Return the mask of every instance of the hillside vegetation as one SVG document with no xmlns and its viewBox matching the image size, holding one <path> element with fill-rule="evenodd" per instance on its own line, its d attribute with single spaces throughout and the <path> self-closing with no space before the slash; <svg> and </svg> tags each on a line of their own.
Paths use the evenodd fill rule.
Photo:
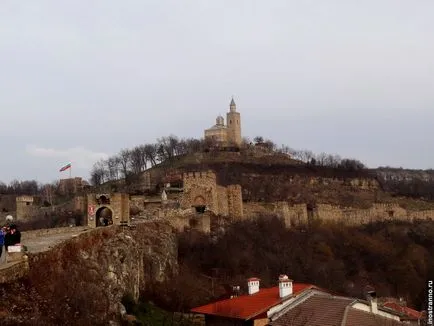
<svg viewBox="0 0 434 326">
<path fill-rule="evenodd" d="M 199 139 L 181 139 L 172 135 L 158 139 L 156 143 L 148 143 L 129 149 L 124 149 L 106 160 L 96 162 L 91 172 L 91 180 L 94 185 L 110 191 L 125 191 L 137 194 L 143 193 L 143 173 L 160 176 L 154 183 L 154 188 L 149 190 L 150 194 L 158 194 L 158 184 L 162 184 L 162 177 L 168 173 L 210 170 L 214 170 L 217 174 L 219 184 L 224 185 L 231 183 L 240 184 L 244 190 L 243 199 L 247 201 L 264 201 L 269 202 L 283 200 L 293 203 L 308 203 L 313 202 L 364 208 L 370 207 L 373 202 L 394 202 L 413 210 L 430 209 L 434 208 L 434 179 L 432 171 L 406 170 L 387 167 L 369 169 L 362 163 L 355 159 L 342 158 L 338 155 L 323 153 L 315 154 L 308 150 L 295 150 L 285 145 L 279 147 L 272 141 L 259 136 L 252 140 L 244 139 L 241 148 L 222 149 L 211 142 Z M 376 180 L 379 185 L 378 191 L 354 191 L 344 183 L 340 185 L 317 185 L 311 188 L 308 183 L 308 178 L 323 178 L 344 180 L 357 179 L 365 179 Z M 298 184 L 291 184 L 294 175 L 305 179 Z"/>
<path fill-rule="evenodd" d="M 286 229 L 282 221 L 271 216 L 264 216 L 256 220 L 238 222 L 228 227 L 227 231 L 222 237 L 212 240 L 208 236 L 193 232 L 179 234 L 179 263 L 183 271 L 179 280 L 154 293 L 165 305 L 180 310 L 206 303 L 224 294 L 229 285 L 240 285 L 245 288 L 246 278 L 254 276 L 260 278 L 262 287 L 276 286 L 278 274 L 286 273 L 297 282 L 308 282 L 344 294 L 357 297 L 363 297 L 363 289 L 368 284 L 375 287 L 379 296 L 404 297 L 409 305 L 420 309 L 424 306 L 426 282 L 434 273 L 434 223 L 424 222 L 414 224 L 394 222 L 380 223 L 354 228 L 348 228 L 333 224 L 313 226 L 307 229 Z"/>
</svg>

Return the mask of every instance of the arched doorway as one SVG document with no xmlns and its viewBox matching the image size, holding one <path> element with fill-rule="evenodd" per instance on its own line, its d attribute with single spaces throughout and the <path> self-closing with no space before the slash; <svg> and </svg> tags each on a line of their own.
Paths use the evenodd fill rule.
<svg viewBox="0 0 434 326">
<path fill-rule="evenodd" d="M 98 227 L 103 226 L 107 226 L 113 224 L 113 214 L 111 209 L 107 207 L 103 206 L 98 209 L 96 213 L 96 226 Z"/>
<path fill-rule="evenodd" d="M 206 203 L 205 199 L 201 196 L 196 196 L 194 200 L 192 206 L 195 207 L 196 212 L 199 213 L 204 213 L 206 208 Z"/>
</svg>

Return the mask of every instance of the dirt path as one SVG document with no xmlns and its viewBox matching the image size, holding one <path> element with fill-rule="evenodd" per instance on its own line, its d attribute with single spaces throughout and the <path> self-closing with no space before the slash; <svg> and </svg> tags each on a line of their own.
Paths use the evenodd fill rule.
<svg viewBox="0 0 434 326">
<path fill-rule="evenodd" d="M 42 234 L 27 238 L 25 236 L 23 231 L 23 237 L 21 243 L 26 246 L 29 253 L 36 253 L 46 251 L 60 243 L 77 236 L 82 233 L 87 231 L 89 229 L 83 228 L 71 228 L 71 230 L 59 233 L 49 234 Z"/>
</svg>

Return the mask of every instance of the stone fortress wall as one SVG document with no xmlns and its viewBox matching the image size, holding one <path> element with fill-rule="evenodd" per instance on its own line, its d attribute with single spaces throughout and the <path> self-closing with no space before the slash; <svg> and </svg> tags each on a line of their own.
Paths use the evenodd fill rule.
<svg viewBox="0 0 434 326">
<path fill-rule="evenodd" d="M 35 215 L 36 215 L 39 209 L 38 204 L 37 206 L 38 200 L 38 199 L 32 196 L 20 196 L 16 197 L 16 216 L 17 220 L 27 220 L 31 218 Z"/>
<path fill-rule="evenodd" d="M 91 193 L 87 195 L 87 200 L 88 214 L 87 214 L 89 227 L 96 227 L 98 224 L 98 220 L 99 214 L 103 209 L 107 209 L 111 211 L 110 217 L 114 225 L 118 225 L 130 222 L 130 206 L 129 195 L 125 193 L 121 193 L 99 194 Z"/>
<path fill-rule="evenodd" d="M 108 206 L 114 224 L 129 223 L 130 219 L 130 208 L 139 212 L 131 213 L 146 219 L 158 219 L 163 218 L 171 221 L 180 230 L 186 227 L 194 227 L 208 233 L 213 219 L 224 217 L 229 221 L 236 221 L 246 217 L 253 218 L 261 214 L 274 213 L 283 218 L 287 226 L 304 225 L 316 220 L 340 222 L 346 225 L 359 225 L 377 221 L 399 220 L 408 221 L 434 219 L 434 209 L 422 211 L 408 210 L 394 203 L 377 203 L 372 195 L 360 208 L 339 206 L 339 204 L 310 204 L 306 203 L 290 204 L 290 201 L 281 201 L 270 203 L 248 201 L 243 204 L 243 188 L 238 184 L 229 184 L 225 186 L 218 183 L 216 173 L 210 170 L 167 175 L 174 180 L 176 186 L 163 189 L 175 189 L 165 199 L 161 196 L 130 195 L 126 193 L 111 193 L 107 194 L 110 200 L 109 205 L 98 202 L 97 193 L 77 196 L 62 209 L 87 213 L 88 220 L 86 224 L 90 227 L 97 227 L 96 218 L 98 210 L 104 206 Z M 315 194 L 315 188 L 308 188 L 311 184 L 332 189 L 347 186 L 359 191 L 363 191 L 367 194 L 375 194 L 379 187 L 378 182 L 374 179 L 349 179 L 343 180 L 332 178 L 313 178 L 304 178 L 304 189 L 309 192 Z M 17 220 L 25 220 L 35 216 L 43 210 L 37 203 L 37 198 L 30 196 L 20 196 L 16 198 L 17 214 Z M 298 175 L 287 181 L 298 185 L 302 181 Z M 330 198 L 339 194 L 331 193 Z"/>
<path fill-rule="evenodd" d="M 243 219 L 243 207 L 241 186 L 237 185 L 229 185 L 226 187 L 218 185 L 215 172 L 209 171 L 205 172 L 195 172 L 185 173 L 182 175 L 183 183 L 183 193 L 180 199 L 180 205 L 181 209 L 187 209 L 193 207 L 206 206 L 206 209 L 217 215 L 230 216 L 234 219 Z"/>
<path fill-rule="evenodd" d="M 287 226 L 303 225 L 309 223 L 314 220 L 320 220 L 326 222 L 338 222 L 347 225 L 361 225 L 379 221 L 406 221 L 413 222 L 416 220 L 434 220 L 434 210 L 413 211 L 404 209 L 397 204 L 375 203 L 369 208 L 365 209 L 346 207 L 342 207 L 326 204 L 319 204 L 312 206 L 305 204 L 300 204 L 291 206 L 286 202 L 272 203 L 270 211 L 283 218 Z M 257 208 L 253 215 L 265 212 Z"/>
</svg>

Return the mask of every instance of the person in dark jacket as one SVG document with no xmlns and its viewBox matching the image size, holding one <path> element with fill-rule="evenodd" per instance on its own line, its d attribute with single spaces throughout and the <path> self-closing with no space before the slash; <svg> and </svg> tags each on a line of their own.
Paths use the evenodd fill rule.
<svg viewBox="0 0 434 326">
<path fill-rule="evenodd" d="M 1 259 L 3 252 L 3 247 L 5 244 L 5 239 L 6 231 L 6 227 L 5 229 L 4 227 L 0 229 L 0 261 L 1 263 Z"/>
<path fill-rule="evenodd" d="M 15 224 L 11 224 L 10 226 L 10 230 L 8 235 L 6 238 L 7 246 L 10 246 L 18 244 L 21 242 L 21 234 L 19 230 L 17 228 Z"/>
</svg>

